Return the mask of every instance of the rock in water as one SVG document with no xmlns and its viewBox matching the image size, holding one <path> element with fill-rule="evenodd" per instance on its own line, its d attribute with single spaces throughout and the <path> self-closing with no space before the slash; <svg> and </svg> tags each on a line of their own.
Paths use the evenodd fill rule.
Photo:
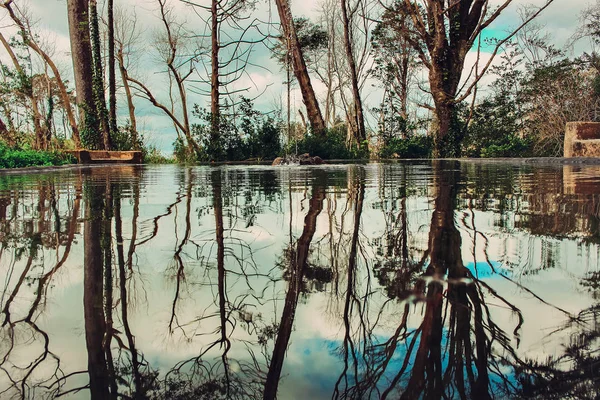
<svg viewBox="0 0 600 400">
<path fill-rule="evenodd" d="M 311 157 L 309 153 L 306 153 L 298 156 L 278 157 L 273 161 L 272 166 L 287 165 L 295 164 L 304 165 L 319 165 L 323 164 L 323 160 L 318 156 Z"/>
</svg>

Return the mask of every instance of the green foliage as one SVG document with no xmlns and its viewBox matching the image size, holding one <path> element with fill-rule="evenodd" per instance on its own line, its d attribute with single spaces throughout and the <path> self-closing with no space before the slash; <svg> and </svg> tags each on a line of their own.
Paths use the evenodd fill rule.
<svg viewBox="0 0 600 400">
<path fill-rule="evenodd" d="M 253 104 L 249 99 L 242 98 L 235 114 L 221 114 L 218 118 L 218 134 L 211 135 L 211 127 L 213 120 L 212 113 L 195 105 L 193 114 L 200 118 L 200 123 L 192 124 L 192 134 L 203 149 L 203 153 L 198 161 L 239 161 L 251 159 L 275 159 L 281 152 L 281 143 L 280 139 L 281 133 L 280 124 L 272 118 L 264 115 L 254 109 Z M 181 162 L 188 162 L 192 161 L 188 155 L 187 146 L 179 139 L 174 142 L 175 158 Z"/>
<path fill-rule="evenodd" d="M 169 158 L 164 156 L 156 147 L 152 146 L 144 147 L 143 154 L 143 162 L 147 164 L 172 164 L 176 162 L 175 158 Z"/>
<path fill-rule="evenodd" d="M 522 109 L 515 98 L 501 90 L 484 100 L 474 108 L 465 138 L 462 144 L 462 150 L 463 156 L 479 158 L 480 157 L 526 157 L 532 155 L 532 145 L 531 140 L 517 136 L 522 130 L 523 125 L 522 121 L 523 117 Z M 462 119 L 468 119 L 469 109 L 463 106 L 460 111 Z"/>
<path fill-rule="evenodd" d="M 82 129 L 80 129 L 80 136 L 83 147 L 90 150 L 98 150 L 103 148 L 102 142 L 98 128 L 99 126 L 98 120 L 95 112 L 88 107 L 88 105 L 82 104 L 79 106 L 84 108 L 84 123 Z"/>
<path fill-rule="evenodd" d="M 71 156 L 63 153 L 55 152 L 36 151 L 28 149 L 16 149 L 8 147 L 5 143 L 0 142 L 0 168 L 20 168 L 32 166 L 52 166 L 68 164 L 76 162 Z"/>
<path fill-rule="evenodd" d="M 513 134 L 504 137 L 501 143 L 495 143 L 481 149 L 480 156 L 484 158 L 507 157 L 511 157 L 515 158 L 531 156 L 532 148 L 532 141 L 526 138 L 520 138 Z"/>
<path fill-rule="evenodd" d="M 408 138 L 394 138 L 388 141 L 388 143 L 379 151 L 379 157 L 384 159 L 389 158 L 429 158 L 431 155 L 433 144 L 431 137 L 423 135 L 415 135 Z"/>
<path fill-rule="evenodd" d="M 330 160 L 335 159 L 364 159 L 369 157 L 367 143 L 362 143 L 360 147 L 354 146 L 348 147 L 346 143 L 346 125 L 341 124 L 331 129 L 328 129 L 324 136 L 314 134 L 310 133 L 306 135 L 301 139 L 296 141 L 291 141 L 285 152 L 288 154 L 295 153 L 297 148 L 297 154 L 301 154 L 308 153 L 312 156 L 318 156 L 324 159 Z"/>
<path fill-rule="evenodd" d="M 143 137 L 137 135 L 137 133 L 133 131 L 132 127 L 128 122 L 125 126 L 119 127 L 117 131 L 111 133 L 111 137 L 113 148 L 114 150 L 123 151 L 128 151 L 142 149 L 144 148 Z"/>
</svg>

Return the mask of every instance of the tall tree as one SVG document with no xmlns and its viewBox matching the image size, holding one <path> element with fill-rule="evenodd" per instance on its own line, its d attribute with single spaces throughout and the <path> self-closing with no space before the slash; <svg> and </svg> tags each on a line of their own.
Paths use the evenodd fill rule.
<svg viewBox="0 0 600 400">
<path fill-rule="evenodd" d="M 350 123 L 355 141 L 359 144 L 366 139 L 365 121 L 364 119 L 362 102 L 358 80 L 358 74 L 353 47 L 354 41 L 353 17 L 357 12 L 363 1 L 359 0 L 351 7 L 348 0 L 341 0 L 342 17 L 344 32 L 344 46 L 350 73 L 350 78 L 353 97 L 353 109 L 350 115 L 353 120 L 347 121 Z"/>
<path fill-rule="evenodd" d="M 80 126 L 83 126 L 82 133 L 82 144 L 87 147 L 92 148 L 100 148 L 100 143 L 98 133 L 98 122 L 96 110 L 94 103 L 93 85 L 90 77 L 93 77 L 92 60 L 92 54 L 89 25 L 89 0 L 67 0 L 68 13 L 69 31 L 76 89 L 76 99 L 79 109 L 79 118 Z"/>
<path fill-rule="evenodd" d="M 372 55 L 374 59 L 373 75 L 381 82 L 384 92 L 380 108 L 379 131 L 384 143 L 399 135 L 405 139 L 408 132 L 409 104 L 409 90 L 418 66 L 415 52 L 410 45 L 400 33 L 406 30 L 411 21 L 406 15 L 391 9 L 385 11 L 373 32 L 372 45 Z"/>
<path fill-rule="evenodd" d="M 107 0 L 107 22 L 108 26 L 107 28 L 108 32 L 107 36 L 108 58 L 107 62 L 108 66 L 109 84 L 109 121 L 110 131 L 113 135 L 118 129 L 117 125 L 116 110 L 117 105 L 116 92 L 115 54 L 115 34 L 113 2 L 115 0 Z"/>
<path fill-rule="evenodd" d="M 96 110 L 102 131 L 102 140 L 104 150 L 111 150 L 113 146 L 112 144 L 108 111 L 106 105 L 104 90 L 104 77 L 102 63 L 100 36 L 97 8 L 97 0 L 90 0 L 90 33 L 92 42 L 93 78 L 93 87 Z"/>
<path fill-rule="evenodd" d="M 480 36 L 481 32 L 500 16 L 514 0 L 504 0 L 495 8 L 490 0 L 429 0 L 422 2 L 411 0 L 399 0 L 396 4 L 397 12 L 404 13 L 412 20 L 412 28 L 404 30 L 402 34 L 415 50 L 423 64 L 428 70 L 430 90 L 433 98 L 435 122 L 433 132 L 435 157 L 460 156 L 461 129 L 453 125 L 456 120 L 456 104 L 470 96 L 482 77 L 486 73 L 499 49 L 505 43 L 553 2 L 553 0 L 548 0 L 511 33 L 498 42 L 489 61 L 469 83 L 461 95 L 460 92 L 466 56 Z"/>
<path fill-rule="evenodd" d="M 302 290 L 304 275 L 307 269 L 309 252 L 312 240 L 316 230 L 317 219 L 323 208 L 323 203 L 326 196 L 322 176 L 318 174 L 313 189 L 312 196 L 309 202 L 309 208 L 304 220 L 304 226 L 302 234 L 297 242 L 297 247 L 290 253 L 289 264 L 289 271 L 290 277 L 280 324 L 278 328 L 277 335 L 265 383 L 263 398 L 267 400 L 276 398 L 285 356 L 289 343 L 295 318 L 297 304 Z"/>
<path fill-rule="evenodd" d="M 135 12 L 129 12 L 122 8 L 116 7 L 114 18 L 114 32 L 116 52 L 115 56 L 118 64 L 120 74 L 121 82 L 123 86 L 127 103 L 129 116 L 129 127 L 134 150 L 140 148 L 140 143 L 137 130 L 137 121 L 133 99 L 132 89 L 130 85 L 129 76 L 129 71 L 132 53 L 135 52 L 135 47 L 139 37 L 139 31 L 137 27 L 137 17 Z"/>
<path fill-rule="evenodd" d="M 186 146 L 187 156 L 191 159 L 198 158 L 202 152 L 201 148 L 192 136 L 191 125 L 189 119 L 186 81 L 194 71 L 194 58 L 189 56 L 186 50 L 186 40 L 188 36 L 181 23 L 178 23 L 166 0 L 157 0 L 159 8 L 159 18 L 164 29 L 157 38 L 156 45 L 162 61 L 166 64 L 169 82 L 170 107 L 157 99 L 148 86 L 139 80 L 129 76 L 128 80 L 135 85 L 135 89 L 154 106 L 160 109 L 171 119 L 179 137 Z M 174 80 L 181 109 L 181 116 L 176 115 L 174 98 L 171 85 Z M 183 134 L 184 138 L 179 135 Z"/>
<path fill-rule="evenodd" d="M 211 0 L 209 7 L 190 0 L 181 0 L 194 8 L 197 14 L 210 29 L 210 35 L 198 35 L 203 41 L 199 44 L 199 48 L 209 48 L 204 58 L 202 52 L 198 53 L 198 61 L 205 65 L 204 69 L 211 72 L 208 78 L 198 77 L 193 82 L 210 86 L 210 129 L 208 133 L 208 141 L 205 151 L 209 156 L 211 160 L 220 160 L 225 158 L 224 138 L 222 130 L 223 118 L 227 115 L 235 114 L 235 109 L 242 104 L 243 100 L 236 99 L 238 93 L 249 91 L 248 87 L 233 87 L 243 76 L 248 74 L 247 68 L 254 46 L 263 42 L 266 38 L 259 28 L 259 21 L 251 16 L 255 4 L 254 0 Z M 208 92 L 195 87 L 196 92 Z"/>
<path fill-rule="evenodd" d="M 313 132 L 319 135 L 324 135 L 326 127 L 310 78 L 295 27 L 288 0 L 275 0 L 284 36 L 287 38 L 288 50 L 292 60 L 293 70 L 300 87 L 304 103 L 307 110 L 307 115 Z"/>
</svg>

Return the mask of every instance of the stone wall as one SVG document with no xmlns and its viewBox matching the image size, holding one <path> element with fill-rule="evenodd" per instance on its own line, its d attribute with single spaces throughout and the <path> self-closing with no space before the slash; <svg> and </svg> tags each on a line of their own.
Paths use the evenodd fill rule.
<svg viewBox="0 0 600 400">
<path fill-rule="evenodd" d="M 592 122 L 570 122 L 566 124 L 566 128 L 564 142 L 564 157 L 600 157 L 600 123 Z"/>
</svg>

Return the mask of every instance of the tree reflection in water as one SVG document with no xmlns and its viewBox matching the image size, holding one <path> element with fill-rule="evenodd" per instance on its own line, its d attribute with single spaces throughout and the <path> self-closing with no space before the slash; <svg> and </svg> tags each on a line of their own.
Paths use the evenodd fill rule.
<svg viewBox="0 0 600 400">
<path fill-rule="evenodd" d="M 483 292 L 491 292 L 492 297 L 519 313 L 516 308 L 497 295 L 484 283 L 478 280 L 463 264 L 461 235 L 455 224 L 455 212 L 460 172 L 459 165 L 435 162 L 433 173 L 433 210 L 424 262 L 409 263 L 406 249 L 407 233 L 402 234 L 399 244 L 403 251 L 398 265 L 386 265 L 387 270 L 396 269 L 403 280 L 392 280 L 389 284 L 399 284 L 403 289 L 399 292 L 391 287 L 385 288 L 388 294 L 407 293 L 406 282 L 416 282 L 396 315 L 398 324 L 393 335 L 386 341 L 380 342 L 374 333 L 377 327 L 362 316 L 346 315 L 349 308 L 345 308 L 344 319 L 357 321 L 362 326 L 355 331 L 368 332 L 358 340 L 363 343 L 352 343 L 353 339 L 347 335 L 344 344 L 344 361 L 346 366 L 336 388 L 334 398 L 468 398 L 485 399 L 502 389 L 504 393 L 513 391 L 512 383 L 503 378 L 502 365 L 514 362 L 514 351 L 505 332 L 493 322 Z M 489 374 L 494 374 L 499 378 L 492 383 Z M 351 261 L 348 270 L 352 271 L 357 266 Z M 359 361 L 361 351 L 365 352 L 363 360 Z M 349 284 L 347 296 L 354 289 Z M 348 367 L 349 360 L 353 360 L 353 368 Z"/>
<path fill-rule="evenodd" d="M 32 179 L 33 185 L 14 182 L 0 193 L 0 271 L 4 285 L 1 296 L 0 398 L 51 398 L 69 396 L 103 399 L 298 398 L 298 356 L 317 327 L 307 326 L 307 311 L 316 322 L 330 324 L 320 353 L 309 359 L 316 365 L 302 367 L 323 375 L 319 397 L 362 399 L 387 398 L 596 398 L 598 394 L 598 300 L 574 314 L 550 293 L 529 288 L 527 277 L 563 267 L 563 244 L 581 236 L 579 259 L 591 263 L 578 288 L 592 299 L 599 299 L 597 253 L 600 191 L 589 182 L 556 170 L 505 170 L 500 177 L 495 169 L 454 162 L 434 162 L 422 180 L 417 164 L 296 169 L 174 168 L 175 189 L 161 200 L 161 210 L 147 205 L 155 188 L 140 168 L 94 169 L 59 178 Z M 55 288 L 80 271 L 82 287 L 74 318 L 80 318 L 79 331 L 87 365 L 66 352 L 50 322 L 57 297 Z M 527 321 L 522 296 L 567 321 L 544 338 L 562 341 L 565 348 L 549 357 L 535 357 L 520 347 Z M 148 321 L 165 348 L 148 341 Z M 335 367 L 325 372 L 318 363 L 335 359 Z M 526 237 L 514 246 L 509 243 L 519 237 Z M 546 181 L 551 189 L 537 187 Z"/>
</svg>

